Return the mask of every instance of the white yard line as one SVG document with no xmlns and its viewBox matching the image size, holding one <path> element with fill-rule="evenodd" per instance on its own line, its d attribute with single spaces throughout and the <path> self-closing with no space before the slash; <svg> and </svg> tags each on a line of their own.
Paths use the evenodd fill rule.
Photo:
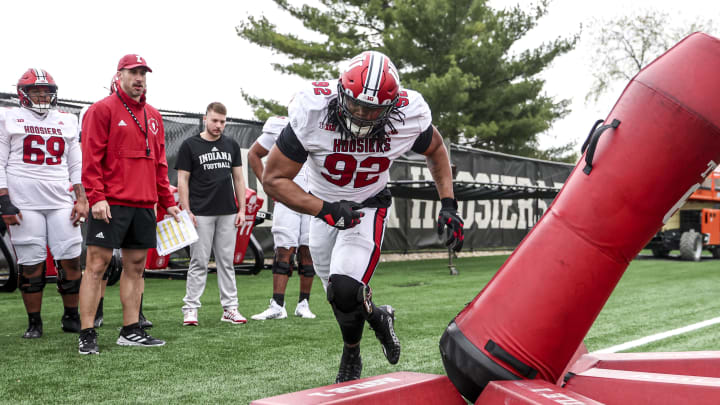
<svg viewBox="0 0 720 405">
<path fill-rule="evenodd" d="M 609 353 L 614 353 L 626 350 L 640 346 L 670 337 L 682 334 L 716 324 L 720 323 L 720 317 L 711 319 L 676 329 L 651 335 L 604 349 L 593 352 L 598 354 Z"/>
</svg>

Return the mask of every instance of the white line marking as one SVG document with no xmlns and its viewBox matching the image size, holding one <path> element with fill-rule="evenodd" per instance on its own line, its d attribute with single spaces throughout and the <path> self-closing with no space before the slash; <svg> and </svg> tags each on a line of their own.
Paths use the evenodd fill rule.
<svg viewBox="0 0 720 405">
<path fill-rule="evenodd" d="M 648 336 L 635 340 L 624 343 L 604 349 L 593 352 L 598 354 L 609 353 L 614 353 L 626 350 L 660 340 L 670 337 L 682 334 L 709 326 L 720 323 L 720 316 L 712 319 L 704 321 L 676 329 Z"/>
</svg>

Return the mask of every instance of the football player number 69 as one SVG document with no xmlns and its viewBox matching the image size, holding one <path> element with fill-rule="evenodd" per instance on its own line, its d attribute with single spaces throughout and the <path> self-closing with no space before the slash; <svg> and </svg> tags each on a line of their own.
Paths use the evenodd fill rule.
<svg viewBox="0 0 720 405">
<path fill-rule="evenodd" d="M 53 136 L 48 138 L 46 142 L 43 137 L 36 135 L 28 135 L 23 142 L 23 162 L 30 164 L 42 165 L 44 163 L 48 165 L 57 165 L 61 163 L 61 158 L 64 152 L 65 142 L 62 137 Z M 45 145 L 45 150 L 39 147 Z M 46 158 L 46 153 L 50 156 Z"/>
</svg>

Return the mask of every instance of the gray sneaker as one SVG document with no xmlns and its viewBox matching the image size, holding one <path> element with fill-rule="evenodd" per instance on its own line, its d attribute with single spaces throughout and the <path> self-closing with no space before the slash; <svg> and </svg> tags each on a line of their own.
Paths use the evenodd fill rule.
<svg viewBox="0 0 720 405">
<path fill-rule="evenodd" d="M 162 346 L 166 343 L 164 340 L 156 339 L 151 336 L 142 328 L 137 323 L 132 325 L 124 326 L 121 330 L 116 343 L 121 346 L 143 346 L 147 347 L 154 346 Z"/>
</svg>

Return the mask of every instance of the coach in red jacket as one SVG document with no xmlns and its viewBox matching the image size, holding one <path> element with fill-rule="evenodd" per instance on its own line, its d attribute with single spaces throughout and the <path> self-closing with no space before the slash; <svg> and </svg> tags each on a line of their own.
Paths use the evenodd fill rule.
<svg viewBox="0 0 720 405">
<path fill-rule="evenodd" d="M 131 54 L 123 56 L 118 65 L 119 78 L 116 92 L 92 105 L 84 117 L 82 150 L 83 154 L 82 183 L 86 190 L 92 214 L 87 229 L 87 257 L 85 273 L 80 290 L 81 331 L 79 341 L 79 354 L 98 354 L 97 334 L 93 326 L 95 312 L 99 301 L 102 276 L 111 259 L 113 248 L 122 248 L 123 272 L 120 281 L 120 296 L 123 309 L 123 326 L 116 344 L 126 346 L 163 346 L 165 342 L 150 336 L 137 322 L 143 284 L 143 273 L 148 249 L 156 246 L 154 205 L 158 203 L 176 218 L 179 210 L 169 189 L 163 122 L 160 113 L 145 102 L 146 74 L 152 71 L 142 57 Z"/>
</svg>

